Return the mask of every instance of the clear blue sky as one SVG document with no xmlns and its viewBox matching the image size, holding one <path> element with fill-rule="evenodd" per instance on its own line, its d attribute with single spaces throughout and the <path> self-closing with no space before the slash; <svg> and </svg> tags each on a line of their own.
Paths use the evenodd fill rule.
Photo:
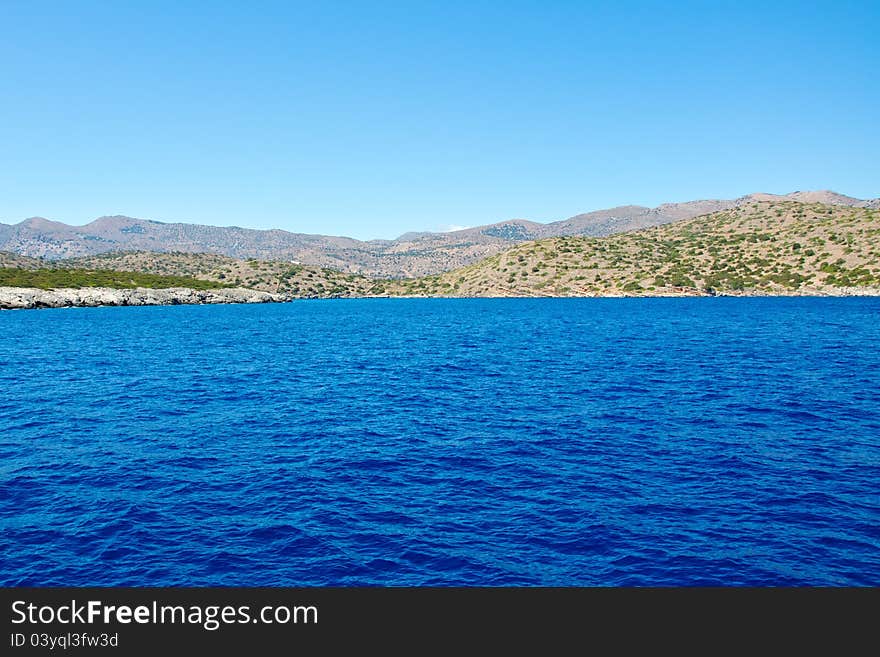
<svg viewBox="0 0 880 657">
<path fill-rule="evenodd" d="M 880 2 L 517 2 L 161 2 L 53 2 L 2 0 L 0 7 L 0 221 L 11 223 L 36 214 L 78 225 L 108 213 L 146 218 L 370 237 L 393 237 L 405 231 L 524 218 L 547 222 L 601 207 L 823 188 L 861 197 L 880 196 Z"/>
</svg>

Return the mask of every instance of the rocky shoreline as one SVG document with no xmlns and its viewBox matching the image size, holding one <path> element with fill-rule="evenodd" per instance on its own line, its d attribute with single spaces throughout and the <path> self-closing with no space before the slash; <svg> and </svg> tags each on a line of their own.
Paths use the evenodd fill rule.
<svg viewBox="0 0 880 657">
<path fill-rule="evenodd" d="M 280 303 L 292 300 L 295 296 L 242 288 L 221 288 L 206 290 L 197 290 L 189 288 L 169 288 L 161 289 L 147 288 L 119 289 L 101 287 L 44 289 L 0 286 L 0 310 L 76 307 L 175 305 Z M 566 298 L 670 298 L 693 297 L 835 297 L 880 296 L 880 288 L 870 287 L 841 287 L 829 289 L 780 290 L 771 292 L 764 290 L 719 291 L 711 292 L 692 289 L 651 294 L 611 293 L 599 295 L 569 295 L 565 297 L 550 295 L 536 295 L 528 297 L 518 295 L 490 294 L 475 297 L 462 295 L 458 296 L 405 294 L 401 295 L 355 295 L 341 298 Z M 335 298 L 331 297 L 300 297 L 305 298 Z"/>
<path fill-rule="evenodd" d="M 806 297 L 819 298 L 862 297 L 880 297 L 880 287 L 829 287 L 827 288 L 779 289 L 773 290 L 759 289 L 709 291 L 692 288 L 687 288 L 639 293 L 617 291 L 595 294 L 571 294 L 563 295 L 538 293 L 527 295 L 499 291 L 478 295 L 403 294 L 366 295 L 352 298 L 442 298 L 446 299 L 457 298 L 527 299 L 546 298 L 560 299 L 565 298 L 619 298 L 636 299 L 659 298 L 698 298 L 725 297 L 746 298 Z"/>
<path fill-rule="evenodd" d="M 144 288 L 122 289 L 100 287 L 44 289 L 13 287 L 0 287 L 0 309 L 20 309 L 113 306 L 134 306 L 200 304 L 263 303 L 274 303 L 290 301 L 290 296 L 243 288 L 220 288 L 205 290 L 197 290 L 189 288 L 168 288 L 162 289 Z"/>
<path fill-rule="evenodd" d="M 783 296 L 788 297 L 871 297 L 880 296 L 880 287 L 826 287 L 821 289 L 813 288 L 807 288 L 792 290 L 782 290 L 773 292 L 749 290 L 716 292 L 713 296 L 758 297 L 764 297 L 768 296 L 779 297 Z"/>
<path fill-rule="evenodd" d="M 880 296 L 880 287 L 827 287 L 825 288 L 777 289 L 773 290 L 761 289 L 728 290 L 714 291 L 692 289 L 682 289 L 675 291 L 652 294 L 637 294 L 627 293 L 598 295 L 607 298 L 671 298 L 694 297 L 734 297 L 738 298 L 795 297 L 821 297 L 826 298 L 849 297 L 875 297 Z"/>
</svg>

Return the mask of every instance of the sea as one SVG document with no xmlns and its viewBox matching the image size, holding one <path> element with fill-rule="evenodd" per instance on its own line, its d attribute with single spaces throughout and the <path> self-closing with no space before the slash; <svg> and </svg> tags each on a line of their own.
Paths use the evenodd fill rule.
<svg viewBox="0 0 880 657">
<path fill-rule="evenodd" d="M 0 584 L 8 586 L 880 586 L 880 298 L 670 298 L 666 299 L 397 299 L 307 300 L 265 305 L 74 308 L 0 312 Z"/>
</svg>

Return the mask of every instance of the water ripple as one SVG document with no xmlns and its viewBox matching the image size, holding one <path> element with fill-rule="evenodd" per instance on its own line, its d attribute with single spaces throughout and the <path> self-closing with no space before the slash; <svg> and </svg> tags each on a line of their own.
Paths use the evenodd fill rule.
<svg viewBox="0 0 880 657">
<path fill-rule="evenodd" d="M 305 301 L 282 305 L 73 309 L 0 313 L 0 585 L 880 585 L 880 299 L 569 299 L 565 300 L 393 300 Z"/>
</svg>

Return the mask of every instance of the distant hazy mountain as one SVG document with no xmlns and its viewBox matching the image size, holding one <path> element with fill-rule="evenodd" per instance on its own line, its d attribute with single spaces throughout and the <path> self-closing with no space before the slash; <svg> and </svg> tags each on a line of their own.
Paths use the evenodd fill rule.
<svg viewBox="0 0 880 657">
<path fill-rule="evenodd" d="M 858 207 L 880 208 L 880 199 L 865 201 L 826 191 L 807 191 L 782 196 L 755 194 L 732 200 L 705 200 L 666 204 L 657 207 L 625 206 L 582 214 L 560 221 L 544 224 L 522 220 L 513 220 L 446 233 L 408 233 L 395 240 L 360 241 L 351 238 L 293 233 L 282 230 L 263 230 L 178 223 L 165 223 L 122 216 L 102 217 L 84 226 L 73 226 L 37 217 L 12 225 L 0 224 L 0 250 L 26 256 L 56 259 L 79 257 L 122 251 L 212 253 L 231 257 L 289 261 L 378 276 L 417 276 L 450 270 L 498 253 L 517 243 L 540 238 L 568 236 L 603 236 L 665 224 L 736 207 L 753 200 L 792 200 Z"/>
</svg>

